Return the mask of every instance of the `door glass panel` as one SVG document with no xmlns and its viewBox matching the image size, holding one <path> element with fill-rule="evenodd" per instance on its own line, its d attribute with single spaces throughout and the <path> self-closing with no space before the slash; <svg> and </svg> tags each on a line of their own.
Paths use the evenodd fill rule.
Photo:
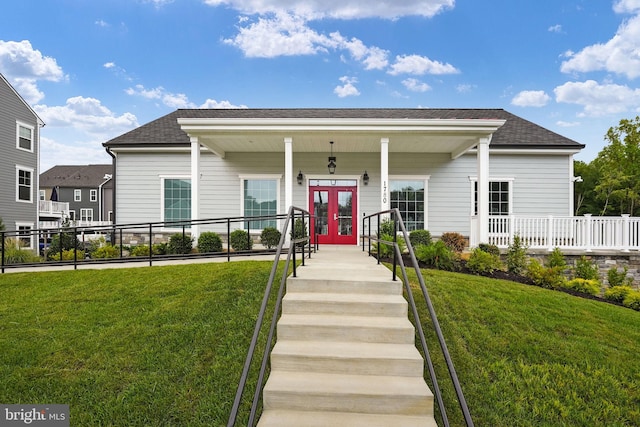
<svg viewBox="0 0 640 427">
<path fill-rule="evenodd" d="M 320 235 L 328 235 L 328 191 L 314 191 L 314 215 L 316 216 L 315 223 L 316 233 Z"/>
<path fill-rule="evenodd" d="M 338 191 L 338 234 L 344 236 L 351 236 L 352 234 L 352 191 Z"/>
</svg>

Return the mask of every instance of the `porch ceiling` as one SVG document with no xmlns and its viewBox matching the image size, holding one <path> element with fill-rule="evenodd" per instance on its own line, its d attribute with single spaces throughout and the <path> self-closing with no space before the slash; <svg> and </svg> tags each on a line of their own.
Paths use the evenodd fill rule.
<svg viewBox="0 0 640 427">
<path fill-rule="evenodd" d="M 195 119 L 180 118 L 178 122 L 183 130 L 191 137 L 198 137 L 198 142 L 223 158 L 226 152 L 284 152 L 284 138 L 292 138 L 294 152 L 330 152 L 330 141 L 334 141 L 333 148 L 334 153 L 361 152 L 380 152 L 381 138 L 389 138 L 389 152 L 449 153 L 453 156 L 457 156 L 474 147 L 480 138 L 488 137 L 504 124 L 505 120 L 490 120 L 468 119 L 464 120 L 446 119 L 413 120 L 408 119 L 371 120 L 334 119 L 330 120 L 290 119 L 286 120 L 278 119 L 265 120 Z"/>
</svg>

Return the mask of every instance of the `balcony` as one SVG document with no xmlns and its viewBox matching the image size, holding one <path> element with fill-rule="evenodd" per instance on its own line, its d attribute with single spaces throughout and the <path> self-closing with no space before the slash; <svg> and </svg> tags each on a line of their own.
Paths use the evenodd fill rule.
<svg viewBox="0 0 640 427">
<path fill-rule="evenodd" d="M 39 200 L 39 211 L 41 217 L 52 217 L 57 218 L 68 217 L 69 213 L 69 202 L 60 202 L 48 200 Z"/>
</svg>

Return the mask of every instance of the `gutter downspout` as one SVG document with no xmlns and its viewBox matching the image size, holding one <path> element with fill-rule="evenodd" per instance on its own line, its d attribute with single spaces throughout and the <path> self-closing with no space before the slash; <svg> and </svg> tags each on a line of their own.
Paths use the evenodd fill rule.
<svg viewBox="0 0 640 427">
<path fill-rule="evenodd" d="M 112 179 L 113 174 L 105 174 L 104 178 L 103 176 L 104 181 L 100 184 L 98 188 L 99 206 L 99 221 L 102 222 L 103 220 L 103 214 L 104 210 L 103 201 L 103 186 Z"/>
<path fill-rule="evenodd" d="M 105 147 L 107 153 L 112 159 L 113 170 L 112 177 L 113 186 L 112 197 L 112 224 L 116 224 L 116 185 L 116 172 L 117 158 L 115 154 L 111 151 L 109 147 Z"/>
</svg>

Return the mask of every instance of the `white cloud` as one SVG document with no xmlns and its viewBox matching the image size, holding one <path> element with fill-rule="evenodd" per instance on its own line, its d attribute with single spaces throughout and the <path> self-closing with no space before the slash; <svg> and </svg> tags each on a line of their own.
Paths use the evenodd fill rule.
<svg viewBox="0 0 640 427">
<path fill-rule="evenodd" d="M 578 115 L 582 117 L 587 116 L 592 117 L 623 113 L 631 110 L 636 112 L 640 112 L 640 89 L 632 89 L 625 85 L 610 84 L 600 84 L 593 80 L 588 80 L 584 82 L 568 82 L 554 89 L 557 102 L 576 104 L 583 107 L 583 112 Z"/>
<path fill-rule="evenodd" d="M 352 0 L 203 0 L 207 4 L 214 6 L 227 6 L 247 14 L 262 14 L 286 11 L 297 15 L 315 19 L 328 18 L 348 19 L 371 18 L 396 19 L 403 16 L 420 16 L 431 17 L 454 6 L 455 0 L 412 0 L 390 1 Z"/>
<path fill-rule="evenodd" d="M 409 90 L 415 92 L 425 92 L 431 89 L 431 87 L 426 83 L 425 83 L 413 78 L 409 78 L 404 80 L 403 79 L 402 84 Z"/>
<path fill-rule="evenodd" d="M 521 91 L 512 99 L 511 104 L 516 106 L 525 107 L 542 107 L 546 105 L 551 98 L 543 91 Z"/>
<path fill-rule="evenodd" d="M 460 84 L 456 86 L 456 91 L 459 93 L 467 93 L 471 91 L 477 87 L 477 85 L 467 84 Z"/>
<path fill-rule="evenodd" d="M 20 42 L 0 40 L 0 70 L 27 102 L 31 104 L 35 104 L 44 98 L 44 94 L 37 88 L 37 82 L 41 80 L 57 82 L 66 78 L 61 67 L 59 66 L 54 58 L 43 56 L 39 50 L 34 49 L 28 40 L 24 40 Z"/>
<path fill-rule="evenodd" d="M 98 27 L 106 28 L 110 26 L 107 22 L 101 19 L 95 21 L 95 25 L 100 26 Z"/>
<path fill-rule="evenodd" d="M 139 96 L 151 100 L 160 100 L 163 104 L 172 108 L 248 108 L 244 105 L 235 105 L 228 101 L 219 101 L 208 99 L 202 104 L 198 105 L 190 101 L 186 95 L 181 93 L 174 93 L 168 92 L 161 86 L 151 89 L 147 89 L 142 85 L 136 85 L 135 87 L 126 89 L 124 92 L 131 96 Z"/>
<path fill-rule="evenodd" d="M 342 98 L 350 96 L 357 96 L 361 94 L 355 86 L 354 84 L 358 82 L 357 78 L 344 76 L 339 79 L 343 84 L 342 86 L 338 86 L 334 89 L 334 93 L 339 97 Z"/>
<path fill-rule="evenodd" d="M 556 124 L 557 126 L 562 127 L 575 127 L 580 126 L 581 123 L 579 122 L 571 122 L 561 121 L 557 121 Z"/>
<path fill-rule="evenodd" d="M 613 8 L 616 13 L 635 13 L 640 12 L 640 0 L 619 0 L 614 3 Z"/>
<path fill-rule="evenodd" d="M 107 137 L 119 134 L 138 126 L 137 117 L 131 113 L 125 113 L 118 116 L 101 104 L 98 99 L 79 96 L 67 99 L 65 106 L 58 106 L 36 105 L 34 109 L 47 125 L 53 127 L 72 127 L 92 135 L 103 136 Z"/>
<path fill-rule="evenodd" d="M 388 74 L 394 75 L 403 74 L 412 74 L 416 75 L 433 74 L 437 75 L 448 74 L 456 74 L 460 71 L 450 64 L 442 63 L 438 61 L 434 61 L 426 57 L 417 55 L 400 55 L 396 57 L 396 62 L 390 66 L 392 67 Z"/>
<path fill-rule="evenodd" d="M 548 29 L 549 32 L 560 33 L 562 32 L 562 25 L 558 24 L 551 26 Z"/>
<path fill-rule="evenodd" d="M 111 163 L 111 159 L 107 154 L 101 143 L 105 141 L 93 140 L 87 140 L 82 142 L 76 141 L 72 144 L 63 144 L 56 141 L 65 137 L 59 135 L 55 140 L 41 135 L 40 142 L 41 142 L 40 171 L 45 171 L 54 166 L 63 164 L 67 165 L 78 164 L 107 164 Z"/>
<path fill-rule="evenodd" d="M 561 64 L 561 71 L 566 73 L 579 72 L 604 71 L 624 75 L 631 80 L 640 76 L 640 35 L 640 14 L 621 24 L 614 37 L 605 43 L 601 43 L 588 46 L 576 53 L 569 51 L 564 54 L 569 58 Z M 638 7 L 637 1 L 628 0 L 617 4 L 625 3 L 625 7 Z"/>
</svg>

